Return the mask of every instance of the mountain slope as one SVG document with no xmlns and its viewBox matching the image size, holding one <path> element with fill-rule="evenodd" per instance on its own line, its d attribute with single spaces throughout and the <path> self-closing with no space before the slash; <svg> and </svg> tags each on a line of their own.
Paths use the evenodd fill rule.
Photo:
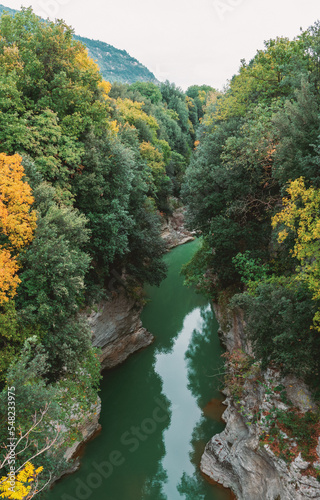
<svg viewBox="0 0 320 500">
<path fill-rule="evenodd" d="M 150 71 L 136 59 L 132 57 L 124 50 L 120 50 L 104 42 L 90 39 L 75 35 L 74 38 L 87 46 L 89 54 L 98 64 L 104 79 L 112 83 L 118 81 L 131 84 L 137 81 L 150 81 L 156 83 L 157 81 L 153 73 Z M 8 11 L 11 15 L 17 11 L 4 6 L 0 4 L 0 16 L 4 11 Z"/>
<path fill-rule="evenodd" d="M 89 54 L 98 64 L 104 79 L 110 81 L 110 82 L 119 81 L 126 83 L 133 83 L 137 81 L 150 81 L 156 83 L 157 81 L 153 73 L 152 73 L 143 65 L 139 61 L 132 57 L 124 50 L 120 50 L 104 42 L 90 39 L 75 35 L 74 38 L 82 42 L 87 46 Z"/>
<path fill-rule="evenodd" d="M 3 11 L 6 11 L 10 13 L 11 14 L 13 14 L 18 11 L 13 9 L 12 9 L 8 7 L 6 7 L 0 4 L 0 15 L 2 15 Z"/>
</svg>

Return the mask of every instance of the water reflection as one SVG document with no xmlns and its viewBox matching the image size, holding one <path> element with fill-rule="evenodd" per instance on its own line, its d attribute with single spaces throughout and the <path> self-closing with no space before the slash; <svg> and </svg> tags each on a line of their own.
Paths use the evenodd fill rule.
<svg viewBox="0 0 320 500">
<path fill-rule="evenodd" d="M 159 469 L 156 475 L 152 478 L 148 478 L 142 495 L 143 500 L 168 500 L 163 490 L 163 485 L 168 481 L 168 477 L 166 472 L 160 464 Z"/>
<path fill-rule="evenodd" d="M 201 411 L 197 404 L 188 387 L 188 376 L 187 367 L 185 361 L 185 353 L 188 347 L 194 329 L 200 326 L 199 321 L 201 320 L 200 309 L 197 308 L 186 316 L 184 321 L 182 330 L 179 335 L 170 354 L 159 353 L 156 360 L 155 370 L 161 376 L 163 383 L 163 391 L 167 398 L 174 403 L 170 426 L 164 433 L 165 448 L 166 452 L 162 463 L 164 468 L 168 474 L 168 482 L 164 484 L 164 489 L 167 499 L 177 498 L 177 486 L 181 477 L 181 471 L 193 472 L 193 466 L 185 458 L 189 456 L 190 444 L 186 436 L 190 436 L 195 425 L 201 415 Z"/>
<path fill-rule="evenodd" d="M 214 397 L 218 398 L 220 395 L 219 389 L 222 385 L 223 370 L 223 363 L 221 359 L 222 351 L 218 336 L 213 333 L 217 331 L 218 326 L 210 306 L 203 306 L 200 310 L 201 320 L 201 328 L 195 329 L 192 335 L 191 341 L 185 354 L 188 368 L 188 378 L 189 382 L 188 387 L 196 399 L 199 406 L 203 407 Z"/>
<path fill-rule="evenodd" d="M 182 264 L 188 261 L 199 246 L 199 242 L 196 241 L 192 243 L 175 249 L 165 256 L 169 266 L 167 278 L 162 283 L 159 287 L 147 287 L 146 291 L 150 301 L 145 308 L 141 316 L 144 326 L 150 330 L 156 337 L 156 348 L 157 352 L 168 353 L 172 351 L 177 337 L 181 334 L 186 317 L 194 308 L 206 305 L 207 301 L 204 297 L 196 293 L 183 285 L 184 278 L 181 275 L 181 268 Z"/>
<path fill-rule="evenodd" d="M 211 495 L 213 494 L 215 496 L 208 496 L 208 492 L 206 489 L 204 479 L 198 474 L 193 477 L 184 474 L 180 484 L 179 485 L 179 491 L 185 500 L 205 500 L 209 499 L 220 500 L 235 500 L 235 497 L 232 492 L 223 488 L 218 485 L 211 485 Z"/>
<path fill-rule="evenodd" d="M 165 479 L 165 472 L 159 473 L 159 466 L 165 454 L 163 434 L 170 423 L 171 415 L 170 403 L 163 394 L 161 377 L 150 367 L 154 362 L 154 352 L 151 358 L 147 350 L 128 360 L 125 371 L 122 366 L 104 374 L 101 396 L 103 403 L 101 418 L 102 430 L 100 436 L 86 446 L 80 470 L 57 484 L 47 496 L 48 500 L 86 500 L 99 498 L 99 500 L 140 500 L 144 497 L 149 500 L 166 500 L 160 493 L 162 483 Z M 151 485 L 150 478 L 154 478 Z"/>
<path fill-rule="evenodd" d="M 101 387 L 102 411 L 101 417 L 102 431 L 98 438 L 87 445 L 82 461 L 81 469 L 75 474 L 63 480 L 46 496 L 48 500 L 152 500 L 226 500 L 217 488 L 210 485 L 200 476 L 199 463 L 205 444 L 213 434 L 222 430 L 223 424 L 211 418 L 207 411 L 207 404 L 214 398 L 219 398 L 219 377 L 213 376 L 222 368 L 221 349 L 216 333 L 217 325 L 206 299 L 183 286 L 183 279 L 180 275 L 181 265 L 189 260 L 197 247 L 198 241 L 170 252 L 166 257 L 169 267 L 168 277 L 159 288 L 153 287 L 147 290 L 151 300 L 144 309 L 142 316 L 143 323 L 156 337 L 156 342 L 147 349 L 129 358 L 124 365 L 105 373 Z"/>
<path fill-rule="evenodd" d="M 174 403 L 170 425 L 164 433 L 165 450 L 166 452 L 162 462 L 163 469 L 167 471 L 168 480 L 162 485 L 167 499 L 182 498 L 181 493 L 187 493 L 184 489 L 188 477 L 195 476 L 208 437 L 223 429 L 221 422 L 215 422 L 204 416 L 201 410 L 201 405 L 214 395 L 219 393 L 218 388 L 219 380 L 211 377 L 212 371 L 222 367 L 221 348 L 213 333 L 216 326 L 211 309 L 207 306 L 197 307 L 184 318 L 183 327 L 176 340 L 170 353 L 159 353 L 156 358 L 155 370 L 161 376 L 163 383 L 163 392 L 169 400 Z M 199 482 L 203 482 L 202 478 L 197 477 L 191 481 L 198 485 L 199 494 Z M 190 441 L 185 436 L 192 436 Z M 207 485 L 203 486 L 205 492 Z"/>
</svg>

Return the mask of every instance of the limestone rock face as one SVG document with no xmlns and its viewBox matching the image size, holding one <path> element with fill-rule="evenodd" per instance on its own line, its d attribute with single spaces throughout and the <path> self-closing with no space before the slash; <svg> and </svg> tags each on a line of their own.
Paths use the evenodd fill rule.
<svg viewBox="0 0 320 500">
<path fill-rule="evenodd" d="M 263 418 L 257 417 L 257 412 L 261 409 L 261 415 L 266 414 L 273 408 L 285 411 L 289 408 L 272 388 L 280 384 L 284 385 L 288 397 L 302 413 L 313 408 L 314 404 L 307 386 L 300 380 L 292 376 L 283 377 L 278 371 L 269 369 L 262 374 L 263 384 L 259 383 L 252 377 L 248 377 L 244 384 L 242 393 L 237 402 L 226 390 L 227 398 L 224 404 L 228 407 L 223 415 L 226 425 L 225 430 L 211 439 L 207 445 L 201 461 L 201 470 L 206 475 L 224 486 L 232 489 L 238 500 L 297 500 L 320 499 L 320 483 L 313 477 L 307 474 L 309 463 L 303 460 L 300 454 L 289 464 L 275 455 L 269 445 L 260 443 L 260 435 L 265 431 Z M 240 348 L 250 354 L 252 349 L 245 338 L 243 317 L 241 311 L 235 314 L 223 310 L 216 304 L 214 308 L 220 325 L 220 333 L 223 342 L 229 351 Z M 320 438 L 317 451 L 320 466 Z"/>
<path fill-rule="evenodd" d="M 244 330 L 245 326 L 243 311 L 239 309 L 235 311 L 232 311 L 226 307 L 222 307 L 214 302 L 212 305 L 217 320 L 219 324 L 219 329 L 218 333 L 221 341 L 226 350 L 230 352 L 236 349 L 243 349 L 247 354 L 252 355 L 252 349 L 250 344 L 247 340 Z"/>
<path fill-rule="evenodd" d="M 102 369 L 112 368 L 123 362 L 133 353 L 149 345 L 153 342 L 154 338 L 142 325 L 140 315 L 142 308 L 135 299 L 128 297 L 125 289 L 120 287 L 117 291 L 112 293 L 112 298 L 108 301 L 102 301 L 96 308 L 96 310 L 90 313 L 88 311 L 83 313 L 87 318 L 92 331 L 92 342 L 94 347 L 100 347 L 102 351 L 100 359 Z M 65 471 L 63 475 L 72 473 L 79 468 L 80 462 L 78 458 L 74 459 L 77 455 L 79 449 L 99 431 L 101 427 L 99 423 L 99 419 L 101 410 L 101 402 L 99 397 L 97 403 L 90 412 L 82 418 L 82 422 L 79 428 L 82 437 L 69 448 L 66 451 L 64 456 L 67 461 L 73 460 L 69 469 Z M 74 413 L 75 417 L 79 417 L 80 410 L 75 403 Z M 60 478 L 57 477 L 53 479 L 55 481 Z"/>
<path fill-rule="evenodd" d="M 80 465 L 80 461 L 77 456 L 78 452 L 101 428 L 99 421 L 101 410 L 101 399 L 97 396 L 97 402 L 92 407 L 89 413 L 83 415 L 78 403 L 75 403 L 73 410 L 74 416 L 77 420 L 81 416 L 81 424 L 77 426 L 77 427 L 81 434 L 79 440 L 75 441 L 73 445 L 66 449 L 64 456 L 67 462 L 72 463 L 63 473 L 52 478 L 51 485 L 65 475 L 73 473 L 79 469 Z M 67 429 L 57 423 L 57 427 L 59 425 L 62 436 L 61 438 L 63 444 L 63 436 Z"/>
<path fill-rule="evenodd" d="M 181 207 L 174 211 L 174 213 L 167 219 L 163 221 L 162 227 L 162 231 L 161 236 L 165 240 L 168 250 L 194 240 L 193 234 L 185 229 L 184 224 L 185 212 L 185 208 Z"/>
<path fill-rule="evenodd" d="M 226 400 L 227 408 L 223 416 L 226 422 L 225 430 L 211 439 L 207 445 L 201 461 L 201 470 L 206 475 L 224 486 L 232 489 L 238 500 L 254 500 L 258 499 L 269 500 L 303 500 L 320 498 L 320 484 L 315 478 L 304 474 L 309 465 L 299 454 L 292 463 L 288 464 L 276 456 L 268 445 L 260 446 L 259 437 L 262 431 L 260 423 L 249 425 L 253 411 L 252 405 L 248 404 L 248 399 L 245 394 L 240 402 L 242 415 L 235 406 L 231 397 Z M 262 390 L 255 393 L 256 403 L 266 410 L 269 404 L 266 400 L 265 394 Z"/>
<path fill-rule="evenodd" d="M 275 500 L 281 490 L 281 484 L 277 473 L 267 455 L 258 451 L 258 443 L 255 433 L 250 430 L 243 421 L 241 415 L 230 405 L 225 412 L 224 417 L 227 422 L 227 427 L 222 433 L 214 437 L 207 445 L 201 461 L 201 469 L 203 473 L 227 487 L 231 487 L 238 500 L 255 500 L 260 499 L 269 500 Z M 285 499 L 282 495 L 280 498 Z"/>
<path fill-rule="evenodd" d="M 63 457 L 68 461 L 72 459 L 77 452 L 80 446 L 84 445 L 88 441 L 101 429 L 101 424 L 100 426 L 99 421 L 101 410 L 101 401 L 99 397 L 97 403 L 83 421 L 81 425 L 78 429 L 81 433 L 82 438 L 74 443 L 73 446 L 67 449 Z"/>
<path fill-rule="evenodd" d="M 88 319 L 92 332 L 92 340 L 93 346 L 101 348 L 102 352 L 100 360 L 102 369 L 112 368 L 123 362 L 133 353 L 149 345 L 153 342 L 154 338 L 142 325 L 140 318 L 142 307 L 138 305 L 134 299 L 127 296 L 124 288 L 120 288 L 113 296 L 112 300 L 101 302 L 98 306 L 98 310 L 88 315 Z"/>
</svg>

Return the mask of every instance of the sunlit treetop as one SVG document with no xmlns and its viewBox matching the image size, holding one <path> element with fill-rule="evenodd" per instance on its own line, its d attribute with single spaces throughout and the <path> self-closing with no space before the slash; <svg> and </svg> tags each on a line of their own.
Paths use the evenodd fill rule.
<svg viewBox="0 0 320 500">
<path fill-rule="evenodd" d="M 280 229 L 278 237 L 280 244 L 288 237 L 290 232 L 293 232 L 295 239 L 294 249 L 290 252 L 301 263 L 297 271 L 297 279 L 301 279 L 306 282 L 313 295 L 314 300 L 320 300 L 320 190 L 312 187 L 306 188 L 304 179 L 301 177 L 292 182 L 287 190 L 288 198 L 284 198 L 283 203 L 284 207 L 283 210 L 274 216 L 272 224 L 274 228 L 280 225 Z M 320 331 L 320 312 L 317 312 L 314 320 L 316 326 Z"/>
</svg>

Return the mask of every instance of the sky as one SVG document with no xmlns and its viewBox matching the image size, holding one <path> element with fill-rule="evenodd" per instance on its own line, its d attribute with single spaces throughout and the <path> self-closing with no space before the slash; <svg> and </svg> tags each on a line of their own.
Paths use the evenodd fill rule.
<svg viewBox="0 0 320 500">
<path fill-rule="evenodd" d="M 241 58 L 250 61 L 258 49 L 263 49 L 265 40 L 279 36 L 293 38 L 320 18 L 320 4 L 318 0 L 134 0 L 0 0 L 2 4 L 15 9 L 25 6 L 32 6 L 35 13 L 44 17 L 64 19 L 79 35 L 103 41 L 128 52 L 151 70 L 160 81 L 170 80 L 185 90 L 191 85 L 210 85 L 221 91 L 227 82 L 239 70 Z"/>
</svg>

